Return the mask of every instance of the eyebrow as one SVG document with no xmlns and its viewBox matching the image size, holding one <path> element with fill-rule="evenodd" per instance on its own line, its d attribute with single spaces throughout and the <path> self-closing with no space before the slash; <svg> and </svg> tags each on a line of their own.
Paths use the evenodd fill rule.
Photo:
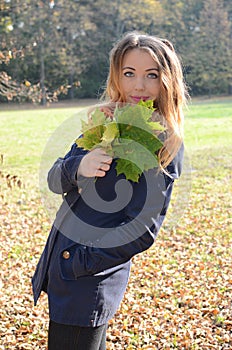
<svg viewBox="0 0 232 350">
<path fill-rule="evenodd" d="M 125 69 L 129 69 L 135 71 L 136 69 L 132 67 L 127 66 L 122 68 L 124 70 Z M 160 70 L 157 68 L 151 68 L 144 70 L 148 72 L 149 71 L 155 70 L 158 71 Z"/>
</svg>

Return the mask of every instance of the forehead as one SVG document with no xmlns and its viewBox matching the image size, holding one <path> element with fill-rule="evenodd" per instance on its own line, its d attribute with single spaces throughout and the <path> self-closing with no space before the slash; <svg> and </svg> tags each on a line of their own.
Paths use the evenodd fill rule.
<svg viewBox="0 0 232 350">
<path fill-rule="evenodd" d="M 122 61 L 122 68 L 126 67 L 127 66 L 132 67 L 151 68 L 158 68 L 158 65 L 156 61 L 152 56 L 152 54 L 148 51 L 143 49 L 137 48 L 127 51 L 125 54 Z"/>
</svg>

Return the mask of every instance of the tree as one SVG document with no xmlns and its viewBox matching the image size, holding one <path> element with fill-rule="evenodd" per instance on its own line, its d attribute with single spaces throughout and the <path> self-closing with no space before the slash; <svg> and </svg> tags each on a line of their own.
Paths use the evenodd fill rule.
<svg viewBox="0 0 232 350">
<path fill-rule="evenodd" d="M 182 59 L 187 82 L 191 89 L 191 94 L 207 94 L 232 92 L 231 71 L 231 54 L 232 28 L 231 24 L 232 8 L 231 1 L 227 0 L 128 0 L 125 5 L 124 0 L 116 0 L 112 2 L 107 0 L 40 0 L 36 1 L 28 0 L 0 0 L 0 33 L 1 37 L 0 48 L 1 79 L 0 95 L 10 99 L 17 97 L 21 100 L 45 101 L 58 98 L 93 97 L 100 95 L 102 91 L 100 87 L 104 87 L 108 70 L 108 56 L 114 42 L 121 37 L 123 33 L 134 30 L 148 33 L 171 40 Z"/>
<path fill-rule="evenodd" d="M 86 68 L 80 78 L 82 81 L 82 88 L 78 92 L 79 96 L 86 97 L 88 93 L 93 97 L 100 95 L 105 82 L 108 70 L 108 60 L 109 52 L 116 40 L 120 38 L 123 33 L 134 30 L 153 33 L 157 23 L 160 23 L 162 16 L 161 17 L 162 8 L 159 2 L 155 0 L 130 0 L 126 2 L 123 0 L 117 0 L 110 2 L 107 0 L 101 0 L 91 1 L 89 0 L 85 2 L 85 10 L 88 15 L 88 25 L 85 25 L 84 29 L 85 51 L 87 51 Z"/>
<path fill-rule="evenodd" d="M 196 44 L 190 58 L 190 82 L 197 94 L 208 94 L 227 93 L 231 79 L 232 63 L 231 59 L 232 55 L 230 35 L 230 25 L 227 11 L 224 9 L 223 4 L 220 0 L 208 0 L 204 2 L 204 7 L 200 14 L 199 23 L 199 27 L 195 30 L 194 37 Z"/>
<path fill-rule="evenodd" d="M 8 63 L 7 71 L 12 73 L 15 80 L 20 81 L 27 80 L 34 86 L 39 86 L 41 99 L 44 105 L 46 100 L 56 98 L 58 94 L 67 92 L 68 88 L 72 89 L 74 85 L 78 86 L 78 81 L 75 81 L 80 72 L 79 59 L 80 55 L 77 50 L 78 46 L 75 41 L 81 30 L 80 21 L 84 20 L 81 15 L 78 23 L 77 18 L 79 11 L 79 5 L 75 0 L 70 0 L 68 7 L 64 0 L 50 1 L 39 1 L 35 3 L 29 0 L 25 2 L 21 0 L 12 0 L 7 4 L 10 17 L 5 12 L 5 19 L 10 18 L 11 32 L 5 30 L 4 35 L 4 41 L 11 52 L 22 53 L 14 56 Z"/>
</svg>

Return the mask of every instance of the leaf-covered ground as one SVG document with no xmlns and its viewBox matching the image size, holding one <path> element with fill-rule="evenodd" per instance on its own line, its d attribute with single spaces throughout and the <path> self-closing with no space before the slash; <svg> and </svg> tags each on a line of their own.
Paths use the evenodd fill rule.
<svg viewBox="0 0 232 350">
<path fill-rule="evenodd" d="M 109 326 L 107 340 L 107 350 L 137 349 L 197 349 L 201 350 L 216 349 L 232 349 L 232 278 L 231 245 L 232 241 L 231 230 L 231 168 L 221 165 L 212 177 L 208 171 L 203 175 L 198 171 L 193 172 L 191 196 L 185 211 L 178 224 L 171 228 L 165 224 L 153 248 L 134 258 L 130 281 L 126 294 L 119 310 Z M 46 349 L 47 326 L 48 320 L 46 294 L 42 295 L 38 306 L 34 308 L 33 303 L 30 280 L 45 241 L 50 224 L 40 198 L 39 191 L 17 178 L 8 175 L 3 171 L 0 178 L 1 194 L 0 219 L 1 223 L 1 303 L 0 307 L 1 337 L 0 349 Z"/>
<path fill-rule="evenodd" d="M 228 103 L 198 102 L 191 106 L 186 122 L 185 138 L 193 169 L 192 173 L 186 171 L 176 188 L 172 202 L 170 214 L 152 248 L 134 258 L 129 284 L 123 301 L 119 310 L 109 325 L 107 337 L 107 350 L 172 349 L 185 350 L 232 350 L 232 241 L 231 144 L 231 99 Z M 77 109 L 67 109 L 0 112 L 0 153 L 4 153 L 4 157 L 0 157 L 0 259 L 1 263 L 0 276 L 0 350 L 46 350 L 46 345 L 48 319 L 46 294 L 42 295 L 38 305 L 34 308 L 30 280 L 45 243 L 51 224 L 41 201 L 37 176 L 41 153 L 48 137 L 61 122 Z"/>
</svg>

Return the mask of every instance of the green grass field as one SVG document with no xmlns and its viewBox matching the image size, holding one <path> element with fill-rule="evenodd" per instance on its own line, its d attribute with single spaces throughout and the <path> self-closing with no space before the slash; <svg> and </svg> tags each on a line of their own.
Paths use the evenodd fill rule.
<svg viewBox="0 0 232 350">
<path fill-rule="evenodd" d="M 69 136 L 65 135 L 65 127 L 70 131 L 70 143 L 72 143 L 72 135 L 78 136 L 80 132 L 80 119 L 85 117 L 86 107 L 77 107 L 75 108 L 58 108 L 19 110 L 0 111 L 0 151 L 4 158 L 4 168 L 8 171 L 13 171 L 25 174 L 26 170 L 34 172 L 38 170 L 40 160 L 49 137 L 56 131 L 61 138 L 65 136 L 65 142 L 67 142 Z M 231 134 L 232 132 L 232 99 L 224 102 L 220 101 L 208 102 L 192 102 L 189 106 L 185 114 L 185 141 L 186 149 L 195 162 L 195 153 L 198 164 L 198 152 L 200 157 L 206 152 L 214 157 L 226 155 L 231 150 L 232 142 Z M 64 127 L 60 127 L 64 122 L 70 120 L 74 121 L 74 127 L 66 123 Z M 60 141 L 62 145 L 62 138 Z"/>
<path fill-rule="evenodd" d="M 133 258 L 133 263 L 130 282 L 122 304 L 114 319 L 110 321 L 107 339 L 107 350 L 173 349 L 202 350 L 214 349 L 225 350 L 232 348 L 231 297 L 232 286 L 231 270 L 232 224 L 231 219 L 232 201 L 231 197 L 232 123 L 232 98 L 194 101 L 186 109 L 185 132 L 186 161 L 181 179 L 176 184 L 168 217 L 153 247 Z M 80 119 L 85 117 L 86 107 L 82 106 L 59 108 L 4 110 L 0 111 L 0 154 L 2 159 L 0 177 L 0 199 L 1 264 L 0 281 L 2 289 L 0 310 L 1 322 L 0 349 L 37 350 L 45 350 L 48 324 L 47 301 L 44 293 L 37 307 L 33 307 L 30 280 L 44 245 L 51 224 L 46 211 L 46 203 L 42 202 L 39 187 L 39 174 L 41 164 L 54 162 L 57 157 L 63 155 L 80 131 Z"/>
</svg>

